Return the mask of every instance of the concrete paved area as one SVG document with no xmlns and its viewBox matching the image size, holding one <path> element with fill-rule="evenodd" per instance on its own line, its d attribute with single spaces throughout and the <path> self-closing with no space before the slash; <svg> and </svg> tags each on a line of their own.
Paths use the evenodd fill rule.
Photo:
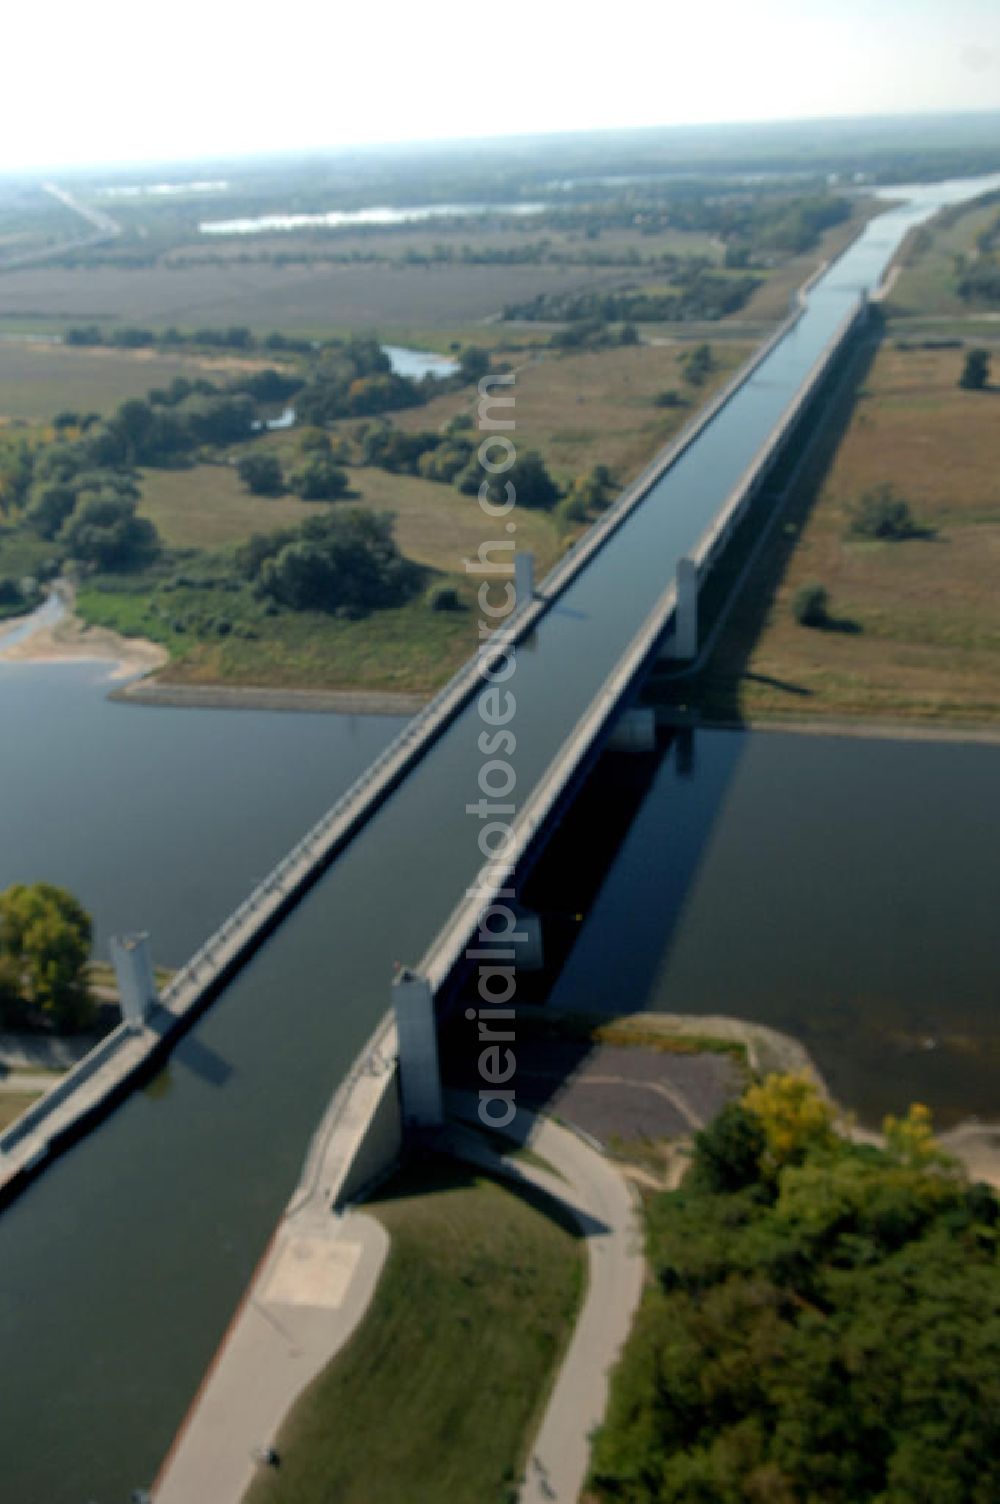
<svg viewBox="0 0 1000 1504">
<path fill-rule="evenodd" d="M 564 1206 L 581 1228 L 588 1248 L 589 1280 L 581 1310 L 538 1433 L 532 1444 L 527 1474 L 518 1497 L 521 1504 L 576 1504 L 585 1479 L 590 1455 L 589 1435 L 605 1416 L 610 1372 L 628 1335 L 642 1291 L 645 1269 L 641 1217 L 634 1196 L 613 1164 L 577 1134 L 520 1108 L 513 1123 L 504 1132 L 529 1146 L 557 1172 L 554 1176 L 523 1160 L 499 1155 L 473 1130 L 457 1125 L 445 1131 L 445 1141 L 452 1151 L 492 1171 L 546 1192 Z M 477 1096 L 457 1092 L 446 1096 L 448 1110 L 473 1124 L 476 1120 Z"/>
<path fill-rule="evenodd" d="M 281 1225 L 244 1303 L 240 1307 L 152 1491 L 157 1504 L 238 1504 L 260 1464 L 254 1455 L 270 1444 L 294 1400 L 346 1342 L 368 1307 L 388 1252 L 388 1235 L 375 1219 L 352 1211 L 338 1216 L 319 1205 Z"/>
</svg>

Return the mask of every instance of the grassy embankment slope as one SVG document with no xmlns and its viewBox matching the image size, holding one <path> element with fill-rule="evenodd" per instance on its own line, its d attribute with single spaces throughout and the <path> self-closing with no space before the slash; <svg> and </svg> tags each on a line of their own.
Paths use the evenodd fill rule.
<svg viewBox="0 0 1000 1504">
<path fill-rule="evenodd" d="M 1000 392 L 960 390 L 963 349 L 897 348 L 892 323 L 867 375 L 859 364 L 824 437 L 794 488 L 782 521 L 750 576 L 704 672 L 665 691 L 669 698 L 697 707 L 705 718 L 729 721 L 784 719 L 900 721 L 916 725 L 995 726 L 1000 722 L 1000 607 L 994 583 L 1000 552 L 1000 501 L 996 488 L 995 438 Z M 865 492 L 889 483 L 929 534 L 904 541 L 863 541 L 850 536 L 851 509 Z M 795 622 L 791 607 L 798 589 L 816 581 L 830 592 L 831 629 L 808 629 Z M 939 286 L 943 262 L 913 280 L 905 270 L 892 295 L 910 308 L 921 287 Z M 942 232 L 948 243 L 968 244 L 981 227 L 982 211 L 975 210 Z"/>
<path fill-rule="evenodd" d="M 297 1402 L 278 1437 L 281 1469 L 262 1474 L 246 1496 L 246 1504 L 317 1504 L 335 1498 L 342 1504 L 505 1504 L 512 1499 L 574 1318 L 584 1279 L 580 1242 L 544 1207 L 450 1161 L 432 1159 L 399 1174 L 365 1209 L 382 1220 L 392 1238 L 388 1260 L 373 1304 L 348 1346 Z"/>
<path fill-rule="evenodd" d="M 433 612 L 422 599 L 351 622 L 313 611 L 268 615 L 247 591 L 185 585 L 192 568 L 183 562 L 164 571 L 81 590 L 78 608 L 89 622 L 163 643 L 173 659 L 163 676 L 173 683 L 245 685 L 428 693 L 442 683 L 475 648 L 477 621 L 474 611 Z M 551 353 L 527 365 L 518 375 L 515 437 L 519 450 L 538 449 L 557 478 L 565 483 L 600 461 L 623 483 L 632 478 L 746 354 L 748 346 L 731 342 L 719 348 L 715 371 L 686 407 L 658 408 L 652 398 L 666 388 L 684 388 L 680 351 L 674 347 L 635 346 L 569 356 Z M 294 524 L 327 504 L 251 497 L 228 466 L 198 466 L 188 471 L 146 471 L 140 511 L 154 522 L 168 546 L 208 551 L 229 547 L 256 533 Z M 348 471 L 356 503 L 395 513 L 399 547 L 442 582 L 454 584 L 467 607 L 475 600 L 462 564 L 496 533 L 475 500 L 449 485 L 356 465 Z M 521 507 L 516 514 L 517 546 L 535 551 L 539 575 L 544 574 L 571 539 L 547 514 Z M 473 401 L 469 388 L 433 399 L 427 406 L 396 416 L 399 427 L 437 429 Z M 274 434 L 258 444 L 294 463 L 298 435 Z"/>
<path fill-rule="evenodd" d="M 17 1119 L 39 1096 L 38 1092 L 18 1090 L 15 1077 L 12 1084 L 5 1083 L 0 1089 L 0 1130 L 4 1129 Z"/>
<path fill-rule="evenodd" d="M 999 203 L 975 203 L 961 212 L 947 211 L 915 233 L 907 244 L 886 302 L 886 310 L 895 331 L 934 337 L 980 335 L 995 339 L 997 335 L 996 309 L 981 301 L 964 299 L 959 295 L 956 257 L 971 263 L 977 259 L 977 238 L 995 222 Z"/>
</svg>

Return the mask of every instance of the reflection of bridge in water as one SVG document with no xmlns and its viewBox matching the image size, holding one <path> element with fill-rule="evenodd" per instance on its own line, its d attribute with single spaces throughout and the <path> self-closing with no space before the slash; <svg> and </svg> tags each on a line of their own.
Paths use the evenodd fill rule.
<svg viewBox="0 0 1000 1504">
<path fill-rule="evenodd" d="M 134 1095 L 44 1174 L 0 1219 L 0 1261 L 13 1302 L 0 1313 L 0 1347 L 20 1381 L 6 1396 L 5 1496 L 11 1503 L 120 1497 L 156 1467 L 295 1179 L 305 1143 L 331 1092 L 385 1010 L 393 961 L 425 955 L 402 989 L 404 1026 L 428 1038 L 435 995 L 455 981 L 488 891 L 462 900 L 480 870 L 479 822 L 465 811 L 479 799 L 481 665 L 473 665 L 386 754 L 348 804 L 341 803 L 213 942 L 213 953 L 183 975 L 165 1001 L 178 1016 L 219 998 L 172 1055 L 169 1091 Z M 583 549 L 561 564 L 519 619 L 514 691 L 518 815 L 512 844 L 492 883 L 528 869 L 588 769 L 614 738 L 641 747 L 652 726 L 631 704 L 647 670 L 662 653 L 691 652 L 696 593 L 847 336 L 864 313 L 863 290 L 875 286 L 905 231 L 935 205 L 928 202 L 890 210 L 815 284 L 802 311 L 714 412 L 706 428 L 664 467 L 661 462 Z M 416 1119 L 436 1114 L 433 1075 L 417 1073 L 404 1083 L 404 1103 Z M 41 1312 L 54 1338 L 36 1341 Z"/>
</svg>

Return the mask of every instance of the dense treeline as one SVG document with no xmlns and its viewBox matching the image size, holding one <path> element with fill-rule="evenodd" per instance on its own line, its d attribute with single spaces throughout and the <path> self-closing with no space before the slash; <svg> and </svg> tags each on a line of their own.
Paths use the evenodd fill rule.
<svg viewBox="0 0 1000 1504">
<path fill-rule="evenodd" d="M 652 1197 L 648 1204 L 648 1249 L 654 1277 L 615 1379 L 608 1419 L 596 1438 L 591 1486 L 597 1499 L 635 1504 L 819 1504 L 990 1504 L 1000 1496 L 1000 1284 L 997 1198 L 985 1185 L 973 1185 L 935 1149 L 925 1108 L 914 1108 L 903 1121 L 887 1120 L 884 1150 L 837 1136 L 827 1106 L 800 1077 L 772 1077 L 726 1109 L 696 1141 L 693 1163 L 679 1192 Z"/>
<path fill-rule="evenodd" d="M 727 275 L 699 267 L 663 290 L 632 286 L 610 291 L 591 289 L 570 292 L 544 293 L 524 302 L 504 306 L 503 315 L 507 320 L 550 321 L 623 322 L 627 325 L 648 322 L 674 322 L 686 320 L 716 320 L 737 312 L 760 285 L 760 279 L 744 275 Z"/>
<path fill-rule="evenodd" d="M 71 346 L 133 349 L 156 347 L 169 350 L 189 347 L 248 352 L 309 354 L 318 348 L 316 341 L 277 332 L 258 337 L 246 326 L 231 326 L 227 328 L 202 327 L 186 332 L 173 327 L 160 331 L 138 326 L 118 326 L 106 329 L 95 323 L 70 326 L 64 336 L 64 342 Z"/>
</svg>

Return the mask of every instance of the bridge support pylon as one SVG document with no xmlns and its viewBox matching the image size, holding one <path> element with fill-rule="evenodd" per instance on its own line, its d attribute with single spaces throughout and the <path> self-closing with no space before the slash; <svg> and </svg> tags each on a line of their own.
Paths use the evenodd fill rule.
<svg viewBox="0 0 1000 1504">
<path fill-rule="evenodd" d="M 638 706 L 625 709 L 615 724 L 607 744 L 609 750 L 631 752 L 649 752 L 656 748 L 656 718 L 655 709 L 650 706 Z"/>
<path fill-rule="evenodd" d="M 699 586 L 698 567 L 692 559 L 684 557 L 677 562 L 675 622 L 673 634 L 668 640 L 662 654 L 662 658 L 674 660 L 694 660 L 698 653 L 698 590 Z"/>
<path fill-rule="evenodd" d="M 517 946 L 515 963 L 518 970 L 535 971 L 542 969 L 544 965 L 544 939 L 542 918 L 537 912 L 520 904 L 512 904 L 517 924 L 516 936 L 511 936 Z"/>
<path fill-rule="evenodd" d="M 394 979 L 392 995 L 397 1028 L 402 1106 L 404 1123 L 412 1127 L 436 1127 L 444 1121 L 434 997 L 430 981 L 404 967 Z"/>
<path fill-rule="evenodd" d="M 515 572 L 515 609 L 520 610 L 534 598 L 535 590 L 535 557 L 532 551 L 517 551 L 514 558 Z"/>
<path fill-rule="evenodd" d="M 149 948 L 149 937 L 147 933 L 112 937 L 110 941 L 110 953 L 118 985 L 122 1020 L 132 1028 L 141 1030 L 150 1013 L 159 1003 Z"/>
</svg>

